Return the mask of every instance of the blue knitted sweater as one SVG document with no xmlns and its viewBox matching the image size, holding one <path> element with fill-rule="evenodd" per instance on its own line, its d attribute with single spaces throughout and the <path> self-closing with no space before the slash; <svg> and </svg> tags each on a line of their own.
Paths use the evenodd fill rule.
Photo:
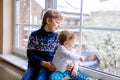
<svg viewBox="0 0 120 80">
<path fill-rule="evenodd" d="M 45 60 L 43 61 L 49 61 L 51 62 L 53 58 L 53 56 L 57 47 L 59 44 L 57 37 L 58 34 L 56 33 L 51 32 L 47 32 L 43 29 L 39 29 L 39 30 L 32 32 L 29 38 L 27 50 L 28 64 L 35 67 L 39 67 L 41 62 L 41 61 Z"/>
</svg>

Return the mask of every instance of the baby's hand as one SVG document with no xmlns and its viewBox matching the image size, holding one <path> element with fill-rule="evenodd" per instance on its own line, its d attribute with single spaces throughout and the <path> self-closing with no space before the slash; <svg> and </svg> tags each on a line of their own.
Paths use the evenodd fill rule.
<svg viewBox="0 0 120 80">
<path fill-rule="evenodd" d="M 77 70 L 75 69 L 73 69 L 71 75 L 72 76 L 74 77 L 77 76 Z"/>
<path fill-rule="evenodd" d="M 78 60 L 83 61 L 85 60 L 85 57 L 80 56 L 80 59 Z"/>
<path fill-rule="evenodd" d="M 73 63 L 71 63 L 67 65 L 66 68 L 67 71 L 71 71 L 72 70 L 74 66 Z"/>
</svg>

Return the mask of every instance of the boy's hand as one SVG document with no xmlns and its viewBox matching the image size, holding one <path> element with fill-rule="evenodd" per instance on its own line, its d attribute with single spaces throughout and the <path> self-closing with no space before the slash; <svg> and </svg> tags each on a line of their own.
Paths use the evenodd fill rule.
<svg viewBox="0 0 120 80">
<path fill-rule="evenodd" d="M 49 71 L 55 71 L 56 69 L 52 62 L 48 62 L 48 66 L 47 67 Z"/>
<path fill-rule="evenodd" d="M 40 65 L 46 68 L 50 71 L 55 71 L 56 69 L 52 62 L 50 62 L 42 61 Z"/>
</svg>

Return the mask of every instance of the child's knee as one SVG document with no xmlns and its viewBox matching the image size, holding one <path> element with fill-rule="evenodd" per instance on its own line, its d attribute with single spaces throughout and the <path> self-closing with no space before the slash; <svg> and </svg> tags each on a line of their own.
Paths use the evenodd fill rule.
<svg viewBox="0 0 120 80">
<path fill-rule="evenodd" d="M 49 80 L 62 80 L 63 78 L 63 76 L 61 72 L 54 72 L 52 73 L 51 74 Z"/>
</svg>

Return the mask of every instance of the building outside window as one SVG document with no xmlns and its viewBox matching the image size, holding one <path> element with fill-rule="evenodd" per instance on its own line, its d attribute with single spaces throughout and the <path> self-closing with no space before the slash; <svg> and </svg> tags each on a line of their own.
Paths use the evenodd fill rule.
<svg viewBox="0 0 120 80">
<path fill-rule="evenodd" d="M 62 12 L 65 18 L 65 19 L 62 24 L 62 29 L 60 30 L 67 29 L 68 29 L 75 32 L 78 39 L 77 44 L 79 43 L 80 45 L 84 44 L 89 47 L 93 50 L 97 50 L 97 56 L 99 60 L 99 66 L 96 68 L 95 69 L 115 75 L 120 77 L 120 52 L 120 7 L 120 0 L 76 0 L 51 0 L 54 4 L 58 4 L 54 7 L 57 9 Z M 20 0 L 16 0 L 16 22 L 15 26 L 16 30 L 16 34 L 15 39 L 16 39 L 15 46 L 15 50 L 17 53 L 17 49 L 20 50 L 26 50 L 28 39 L 31 32 L 35 30 L 40 28 L 41 24 L 41 18 L 43 14 L 41 14 L 47 5 L 45 5 L 45 1 L 47 2 L 47 0 Z M 24 53 L 20 53 L 21 55 L 26 54 Z M 79 48 L 82 49 L 82 46 Z"/>
<path fill-rule="evenodd" d="M 35 30 L 40 28 L 41 24 L 41 15 L 42 11 L 45 7 L 45 0 L 16 0 L 16 22 L 15 26 L 16 30 L 16 33 L 15 42 L 16 40 L 15 44 L 15 48 L 21 49 L 24 50 L 26 49 L 29 36 L 31 32 Z"/>
</svg>

